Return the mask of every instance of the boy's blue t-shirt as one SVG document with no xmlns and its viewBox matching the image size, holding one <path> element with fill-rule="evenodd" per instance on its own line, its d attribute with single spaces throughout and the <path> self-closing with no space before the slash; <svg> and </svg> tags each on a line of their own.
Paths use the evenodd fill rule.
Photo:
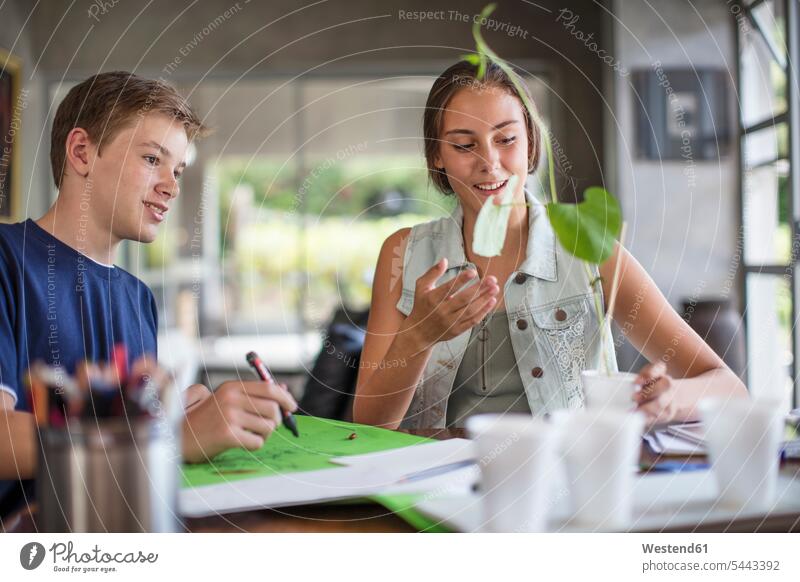
<svg viewBox="0 0 800 582">
<path fill-rule="evenodd" d="M 157 355 L 157 308 L 152 292 L 145 284 L 123 269 L 101 265 L 55 238 L 31 220 L 15 224 L 0 224 L 0 389 L 10 393 L 16 400 L 15 410 L 30 410 L 22 379 L 24 373 L 36 359 L 64 367 L 69 373 L 73 373 L 77 363 L 85 359 L 93 361 L 110 361 L 115 344 L 126 344 L 130 364 L 143 354 Z M 0 500 L 8 485 L 0 480 Z"/>
</svg>

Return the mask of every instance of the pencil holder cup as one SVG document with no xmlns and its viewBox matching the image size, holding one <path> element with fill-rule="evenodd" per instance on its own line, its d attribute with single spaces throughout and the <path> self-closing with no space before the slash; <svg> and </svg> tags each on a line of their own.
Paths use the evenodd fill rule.
<svg viewBox="0 0 800 582">
<path fill-rule="evenodd" d="M 37 527 L 43 532 L 174 532 L 180 529 L 177 508 L 181 448 L 176 424 L 162 419 L 147 417 L 122 417 L 106 419 L 70 419 L 65 428 L 40 427 L 40 457 L 36 484 L 38 508 Z"/>
</svg>

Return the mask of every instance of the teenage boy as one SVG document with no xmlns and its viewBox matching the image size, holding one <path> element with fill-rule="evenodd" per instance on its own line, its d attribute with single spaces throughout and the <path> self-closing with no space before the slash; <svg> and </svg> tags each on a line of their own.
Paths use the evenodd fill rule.
<svg viewBox="0 0 800 582">
<path fill-rule="evenodd" d="M 113 264 L 120 241 L 152 242 L 178 193 L 188 145 L 207 130 L 198 117 L 174 88 L 121 71 L 95 75 L 73 88 L 59 106 L 52 126 L 50 159 L 58 196 L 52 207 L 38 220 L 0 226 L 0 506 L 20 480 L 33 478 L 37 461 L 36 429 L 23 386 L 23 374 L 36 359 L 63 366 L 71 374 L 81 361 L 102 362 L 111 360 L 114 344 L 123 343 L 128 347 L 129 365 L 143 355 L 157 353 L 157 309 L 152 292 L 140 280 Z M 182 429 L 184 458 L 190 462 L 202 461 L 230 447 L 259 448 L 281 421 L 279 405 L 293 412 L 297 404 L 283 387 L 271 383 L 229 381 L 213 392 L 198 384 L 185 390 L 186 417 Z"/>
</svg>

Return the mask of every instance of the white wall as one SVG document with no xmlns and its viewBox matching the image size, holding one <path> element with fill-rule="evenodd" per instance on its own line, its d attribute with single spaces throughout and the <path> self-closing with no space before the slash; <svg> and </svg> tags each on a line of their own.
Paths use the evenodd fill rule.
<svg viewBox="0 0 800 582">
<path fill-rule="evenodd" d="M 719 68 L 727 70 L 733 140 L 726 156 L 714 161 L 690 160 L 649 161 L 636 158 L 635 144 L 636 99 L 632 86 L 632 77 L 607 72 L 607 87 L 616 95 L 612 112 L 606 112 L 607 142 L 617 154 L 606 158 L 611 165 L 608 175 L 614 177 L 613 187 L 621 201 L 628 227 L 627 246 L 648 271 L 673 305 L 680 309 L 680 301 L 730 294 L 735 301 L 736 285 L 727 280 L 735 259 L 739 214 L 735 82 L 735 23 L 724 2 L 717 0 L 646 2 L 638 0 L 614 0 L 612 23 L 615 54 L 628 71 L 653 68 L 655 62 L 660 61 L 663 68 Z M 694 173 L 694 183 L 686 172 L 691 167 Z"/>
<path fill-rule="evenodd" d="M 704 284 L 703 296 L 722 293 L 735 248 L 737 225 L 739 221 L 736 145 L 719 161 L 694 161 L 695 183 L 693 187 L 684 171 L 689 167 L 686 161 L 646 161 L 635 158 L 634 95 L 628 78 L 617 77 L 615 114 L 618 131 L 616 171 L 619 181 L 617 188 L 629 226 L 627 243 L 672 302 L 693 294 L 700 284 Z M 719 67 L 731 71 L 730 90 L 735 88 L 734 24 L 724 3 L 714 0 L 693 1 L 700 15 L 692 14 L 687 4 L 680 2 L 665 2 L 654 4 L 654 9 L 637 0 L 615 0 L 615 14 L 619 20 L 615 25 L 615 48 L 627 69 L 652 69 L 653 61 L 660 61 L 664 67 Z"/>
</svg>

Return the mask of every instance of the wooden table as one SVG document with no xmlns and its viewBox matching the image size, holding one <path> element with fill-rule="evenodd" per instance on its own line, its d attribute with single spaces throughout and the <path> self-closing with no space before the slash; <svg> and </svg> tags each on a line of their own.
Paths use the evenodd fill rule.
<svg viewBox="0 0 800 582">
<path fill-rule="evenodd" d="M 343 533 L 410 532 L 416 531 L 403 520 L 378 504 L 355 503 L 346 505 L 313 505 L 274 509 L 254 510 L 210 517 L 186 519 L 184 525 L 186 532 L 335 532 Z M 742 519 L 710 524 L 689 531 L 706 532 L 791 532 L 800 531 L 800 513 L 782 515 L 774 515 L 766 519 Z M 35 517 L 36 509 L 35 504 L 0 522 L 0 532 L 36 532 Z M 464 437 L 464 430 L 456 429 L 441 430 L 410 430 L 404 432 L 436 439 Z M 781 472 L 800 479 L 800 460 L 782 464 Z M 652 464 L 660 459 L 643 446 L 640 460 L 645 464 Z M 683 459 L 690 463 L 705 462 L 705 457 L 697 456 Z M 683 528 L 657 530 L 670 532 L 687 531 Z"/>
</svg>

